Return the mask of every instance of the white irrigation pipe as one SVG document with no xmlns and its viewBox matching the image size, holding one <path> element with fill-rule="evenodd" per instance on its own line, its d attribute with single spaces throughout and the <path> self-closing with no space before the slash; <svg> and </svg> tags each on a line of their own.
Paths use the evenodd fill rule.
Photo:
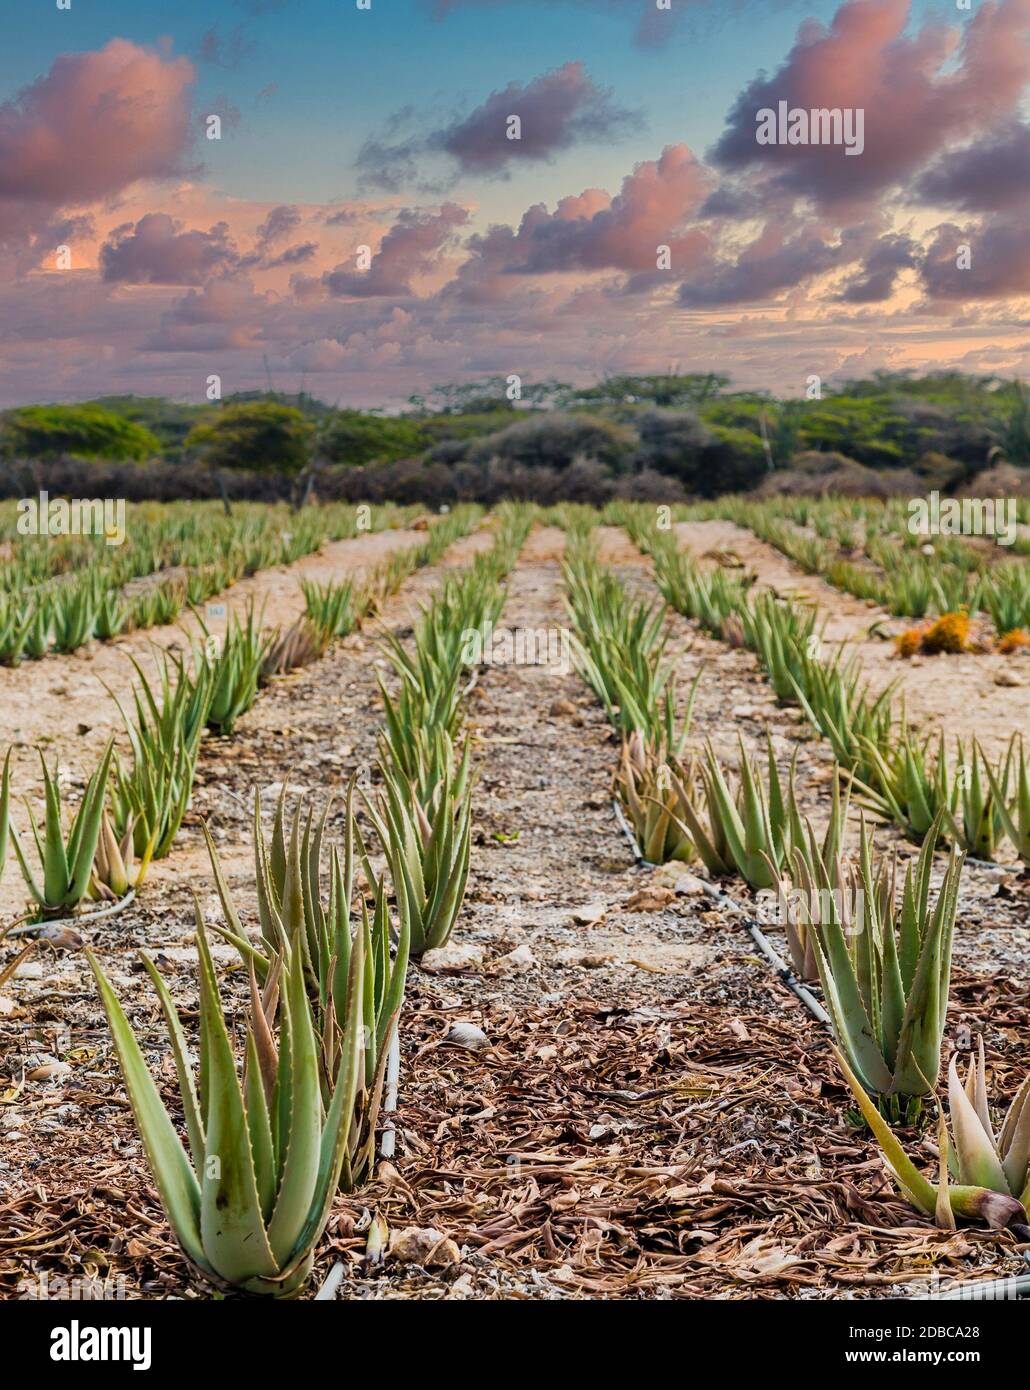
<svg viewBox="0 0 1030 1390">
<path fill-rule="evenodd" d="M 3 935 L 12 937 L 48 929 L 69 926 L 78 926 L 120 913 L 131 904 L 135 896 L 135 888 L 131 888 L 124 897 L 117 902 L 91 913 L 71 916 L 62 919 L 38 921 L 14 927 Z"/>
<path fill-rule="evenodd" d="M 385 1096 L 383 1105 L 384 1123 L 380 1146 L 380 1155 L 382 1159 L 392 1159 L 395 1153 L 396 1133 L 393 1117 L 398 1101 L 400 1062 L 399 1030 L 395 1025 L 388 1055 L 387 1063 Z"/>
<path fill-rule="evenodd" d="M 1018 1276 L 1010 1276 L 999 1279 L 974 1281 L 964 1284 L 958 1284 L 936 1293 L 910 1296 L 909 1301 L 999 1301 L 1018 1300 L 1021 1295 L 1030 1294 L 1030 1273 Z M 1030 1266 L 1030 1255 L 1024 1253 L 1023 1258 Z"/>
</svg>

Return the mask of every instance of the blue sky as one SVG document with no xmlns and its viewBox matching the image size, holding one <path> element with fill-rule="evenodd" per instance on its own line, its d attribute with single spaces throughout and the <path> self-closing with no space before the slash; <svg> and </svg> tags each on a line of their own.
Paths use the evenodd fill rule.
<svg viewBox="0 0 1030 1390">
<path fill-rule="evenodd" d="M 668 42 L 646 48 L 635 41 L 636 17 L 643 3 L 554 3 L 459 4 L 440 16 L 431 0 L 372 0 L 372 10 L 359 12 L 351 0 L 292 0 L 257 15 L 242 0 L 179 0 L 173 5 L 126 0 L 73 0 L 70 12 L 44 4 L 20 5 L 4 17 L 5 42 L 0 52 L 0 93 L 10 96 L 47 70 L 58 52 L 90 51 L 115 35 L 152 46 L 167 36 L 175 53 L 196 57 L 207 33 L 217 32 L 231 66 L 198 61 L 197 105 L 224 96 L 241 112 L 242 122 L 230 141 L 204 152 L 212 174 L 226 191 L 240 197 L 311 201 L 350 196 L 356 191 L 352 160 L 368 132 L 379 130 L 394 111 L 409 104 L 431 113 L 470 109 L 512 80 L 527 81 L 569 59 L 582 60 L 597 83 L 613 88 L 620 104 L 642 111 L 645 129 L 603 150 L 587 147 L 505 183 L 486 180 L 482 195 L 492 214 L 517 217 L 528 201 L 551 200 L 569 191 L 571 175 L 581 186 L 618 184 L 630 158 L 656 154 L 666 143 L 684 141 L 700 152 L 713 142 L 744 79 L 781 61 L 803 17 L 833 18 L 834 0 L 764 0 L 734 5 L 733 0 L 704 0 L 680 19 L 683 0 L 672 0 L 676 15 Z M 914 11 L 952 12 L 946 0 L 921 0 Z"/>
</svg>

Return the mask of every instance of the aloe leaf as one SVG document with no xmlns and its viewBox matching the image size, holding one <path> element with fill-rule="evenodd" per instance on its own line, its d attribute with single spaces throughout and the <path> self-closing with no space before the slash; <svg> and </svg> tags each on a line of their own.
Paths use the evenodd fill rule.
<svg viewBox="0 0 1030 1390">
<path fill-rule="evenodd" d="M 140 951 L 140 956 L 156 990 L 168 1030 L 180 1091 L 194 1169 L 201 1172 L 206 1147 L 204 1126 L 184 1033 L 178 1013 L 166 984 L 148 954 Z"/>
<path fill-rule="evenodd" d="M 204 1248 L 217 1275 L 238 1285 L 257 1277 L 273 1277 L 278 1266 L 267 1236 L 259 1199 L 247 1117 L 235 1061 L 225 1024 L 199 904 L 196 908 L 198 954 L 200 961 L 200 991 L 204 1004 L 203 1024 L 208 1054 L 208 1094 L 206 1102 L 206 1145 L 201 1196 L 201 1229 Z"/>
<path fill-rule="evenodd" d="M 833 1051 L 863 1116 L 887 1159 L 900 1185 L 917 1207 L 929 1215 L 934 1215 L 937 1203 L 937 1192 L 933 1185 L 916 1169 L 893 1132 L 869 1097 L 840 1050 L 834 1046 Z"/>
<path fill-rule="evenodd" d="M 290 1102 L 287 1131 L 280 1141 L 285 1144 L 285 1157 L 277 1199 L 268 1230 L 268 1242 L 280 1267 L 293 1255 L 299 1234 L 308 1216 L 317 1178 L 318 1154 L 322 1124 L 322 1112 L 318 1068 L 318 1051 L 306 990 L 302 955 L 295 949 L 285 975 L 285 992 L 288 1008 L 284 1021 L 289 1031 L 291 1076 L 289 1088 Z"/>
<path fill-rule="evenodd" d="M 92 951 L 87 946 L 85 954 L 95 978 L 112 1036 L 132 1110 L 165 1211 L 178 1240 L 188 1257 L 201 1269 L 211 1273 L 212 1267 L 205 1254 L 200 1225 L 201 1194 L 197 1178 L 162 1101 L 122 1007 Z"/>
</svg>

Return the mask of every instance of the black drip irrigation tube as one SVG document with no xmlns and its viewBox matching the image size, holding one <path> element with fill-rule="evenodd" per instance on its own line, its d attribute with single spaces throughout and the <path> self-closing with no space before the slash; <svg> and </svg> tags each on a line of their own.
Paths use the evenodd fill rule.
<svg viewBox="0 0 1030 1390">
<path fill-rule="evenodd" d="M 818 1022 L 829 1029 L 831 1021 L 825 1009 L 806 986 L 801 982 L 776 950 L 756 921 L 724 891 L 698 880 L 705 894 L 725 910 L 739 918 L 763 957 L 784 985 L 791 991 Z M 613 799 L 613 809 L 617 820 L 634 854 L 639 868 L 653 868 L 661 867 L 644 858 L 618 801 Z"/>
<path fill-rule="evenodd" d="M 711 900 L 740 920 L 764 959 L 785 986 L 791 991 L 818 1022 L 832 1032 L 831 1020 L 824 1007 L 791 970 L 754 919 L 727 893 L 699 879 L 700 887 Z M 1021 1257 L 1028 1266 L 1028 1273 L 994 1279 L 973 1281 L 934 1293 L 908 1296 L 908 1301 L 998 1301 L 1017 1300 L 1024 1296 L 1030 1296 L 1030 1252 L 1024 1252 Z M 661 867 L 644 857 L 617 798 L 611 802 L 616 819 L 630 847 L 638 868 L 655 869 Z"/>
</svg>

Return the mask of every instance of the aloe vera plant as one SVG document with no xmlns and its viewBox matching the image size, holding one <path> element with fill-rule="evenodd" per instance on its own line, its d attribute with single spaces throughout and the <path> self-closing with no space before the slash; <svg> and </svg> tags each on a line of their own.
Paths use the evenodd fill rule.
<svg viewBox="0 0 1030 1390">
<path fill-rule="evenodd" d="M 104 810 L 90 882 L 90 896 L 102 900 L 109 901 L 121 899 L 132 889 L 138 888 L 145 879 L 153 854 L 156 837 L 156 830 L 145 846 L 140 863 L 136 865 L 133 838 L 134 822 L 131 818 L 120 840 L 116 835 L 108 812 Z"/>
<path fill-rule="evenodd" d="M 383 764 L 383 792 L 374 799 L 363 796 L 366 810 L 382 846 L 394 884 L 403 883 L 410 914 L 411 953 L 417 956 L 447 944 L 461 908 L 468 879 L 471 847 L 471 779 L 469 775 L 469 747 L 467 743 L 459 766 L 445 767 L 429 801 L 420 802 L 412 785 Z M 366 877 L 372 873 L 369 859 L 363 856 Z"/>
<path fill-rule="evenodd" d="M 216 886 L 228 926 L 215 929 L 236 948 L 267 989 L 279 957 L 293 953 L 301 959 L 304 981 L 313 1006 L 324 1094 L 327 1105 L 347 1025 L 348 978 L 358 939 L 365 964 L 364 1021 L 364 1065 L 354 1130 L 340 1181 L 347 1191 L 368 1176 L 374 1159 L 374 1134 L 389 1047 L 395 1035 L 402 1001 L 412 935 L 412 918 L 404 879 L 394 884 L 398 923 L 390 923 L 387 880 L 365 869 L 374 899 L 371 918 L 362 898 L 359 913 L 353 911 L 355 853 L 365 856 L 353 811 L 353 778 L 345 804 L 343 855 L 335 844 L 330 849 L 328 897 L 320 887 L 324 832 L 331 802 L 318 815 L 312 806 L 299 805 L 287 827 L 284 794 L 279 797 L 270 837 L 262 829 L 260 794 L 255 795 L 254 830 L 255 876 L 261 946 L 256 946 L 247 935 L 226 880 L 210 833 L 204 828 Z M 396 937 L 396 950 L 391 958 L 391 935 Z"/>
<path fill-rule="evenodd" d="M 974 739 L 968 753 L 960 738 L 956 740 L 955 789 L 956 808 L 945 808 L 944 818 L 949 834 L 960 847 L 974 857 L 988 861 L 994 859 L 996 850 L 1005 833 L 1004 811 L 1011 774 L 1011 745 L 1008 759 L 1001 764 L 996 775 L 988 776 L 992 771 L 978 741 Z"/>
<path fill-rule="evenodd" d="M 697 852 L 677 813 L 680 800 L 690 794 L 687 789 L 696 785 L 696 775 L 693 768 L 679 765 L 664 744 L 647 741 L 639 731 L 634 731 L 623 743 L 620 765 L 616 777 L 616 788 L 643 858 L 653 864 L 661 864 L 674 860 L 689 862 L 697 857 Z"/>
<path fill-rule="evenodd" d="M 818 614 L 814 608 L 803 608 L 793 603 L 780 601 L 770 592 L 762 592 L 741 613 L 745 642 L 757 655 L 765 668 L 775 694 L 781 702 L 792 703 L 796 697 L 796 688 L 803 674 L 806 662 L 819 647 Z"/>
<path fill-rule="evenodd" d="M 293 670 L 311 663 L 324 654 L 328 645 L 328 638 L 303 615 L 284 630 L 276 630 L 273 634 L 262 662 L 260 676 L 261 683 L 266 683 L 274 676 L 284 675 Z"/>
<path fill-rule="evenodd" d="M 350 956 L 339 1059 L 327 1101 L 323 1099 L 314 1013 L 306 991 L 302 952 L 294 948 L 278 958 L 261 994 L 251 974 L 251 1006 L 244 1047 L 242 1080 L 224 1014 L 200 907 L 196 907 L 199 972 L 201 1071 L 195 1079 L 189 1060 L 184 1029 L 169 991 L 150 958 L 142 955 L 165 1017 L 186 1123 L 188 1150 L 181 1142 L 122 1007 L 92 951 L 86 951 L 106 1013 L 132 1109 L 167 1218 L 188 1261 L 202 1276 L 219 1286 L 279 1297 L 294 1296 L 305 1284 L 349 1154 L 364 1095 L 364 1030 L 368 966 L 364 933 L 357 933 Z"/>
<path fill-rule="evenodd" d="M 319 584 L 308 580 L 301 580 L 301 586 L 304 595 L 307 619 L 326 643 L 335 638 L 345 637 L 355 629 L 364 611 L 365 602 L 361 593 L 356 591 L 353 581 L 349 580 L 338 583 Z"/>
<path fill-rule="evenodd" d="M 832 802 L 828 824 L 821 843 L 808 817 L 804 818 L 804 833 L 795 833 L 789 852 L 779 868 L 766 856 L 770 873 L 774 878 L 780 919 L 795 972 L 805 981 L 819 980 L 815 925 L 830 913 L 827 903 L 835 903 L 845 935 L 849 935 L 863 921 L 863 894 L 855 868 L 841 858 L 847 820 L 849 793 L 842 800 L 840 776 L 834 776 L 832 783 Z"/>
<path fill-rule="evenodd" d="M 952 848 L 933 907 L 929 901 L 934 852 L 942 831 L 938 820 L 924 840 L 917 861 L 906 866 L 900 906 L 896 897 L 897 856 L 882 860 L 874 872 L 869 836 L 862 824 L 859 872 L 864 916 L 861 923 L 846 925 L 831 899 L 827 918 L 817 924 L 814 935 L 819 976 L 837 1040 L 863 1087 L 891 1113 L 898 1115 L 903 1100 L 912 1119 L 937 1083 L 950 980 L 951 950 L 964 855 Z"/>
<path fill-rule="evenodd" d="M 239 718 L 251 708 L 257 696 L 261 670 L 272 640 L 271 634 L 263 635 L 251 602 L 243 620 L 235 614 L 230 614 L 224 639 L 219 650 L 213 652 L 209 646 L 214 640 L 199 615 L 205 641 L 203 646 L 194 645 L 194 664 L 198 670 L 206 663 L 212 673 L 212 691 L 206 721 L 213 730 L 225 736 L 231 735 Z"/>
<path fill-rule="evenodd" d="M 1014 784 L 1012 797 L 1009 801 L 1007 790 L 989 764 L 985 762 L 985 767 L 995 804 L 1003 825 L 1020 859 L 1026 864 L 1030 864 L 1030 762 L 1026 755 L 1023 735 L 1019 733 L 1012 736 L 1010 743 L 1005 766 L 1014 772 Z"/>
<path fill-rule="evenodd" d="M 886 760 L 893 750 L 893 730 L 896 718 L 892 703 L 896 682 L 874 696 L 868 684 L 863 682 L 861 665 L 855 657 L 845 663 L 842 648 L 827 663 L 810 656 L 792 677 L 794 692 L 808 722 L 826 738 L 838 762 L 862 782 L 873 783 L 879 765 L 870 761 L 872 748 Z"/>
<path fill-rule="evenodd" d="M 29 809 L 29 822 L 42 873 L 42 881 L 27 859 L 15 826 L 11 826 L 12 838 L 20 867 L 27 886 L 43 918 L 57 916 L 75 909 L 88 892 L 102 821 L 113 748 L 113 739 L 108 742 L 98 766 L 90 778 L 66 839 L 63 823 L 62 804 L 58 774 L 50 772 L 40 751 L 45 793 L 45 819 L 42 837 Z"/>
<path fill-rule="evenodd" d="M 935 756 L 930 753 L 932 737 L 919 741 L 905 730 L 887 755 L 867 741 L 863 744 L 871 775 L 868 783 L 856 778 L 863 804 L 885 820 L 893 820 L 914 840 L 921 841 L 942 816 L 946 821 L 957 809 L 958 787 L 949 774 L 942 733 L 939 738 Z"/>
<path fill-rule="evenodd" d="M 131 826 L 135 854 L 141 859 L 167 856 L 190 801 L 202 737 L 213 692 L 213 672 L 203 663 L 190 678 L 181 659 L 164 652 L 156 689 L 133 659 L 139 682 L 134 688 L 135 719 L 130 718 L 117 699 L 132 750 L 132 767 L 125 767 L 116 754 L 111 793 L 113 833 L 120 842 Z"/>
<path fill-rule="evenodd" d="M 700 765 L 704 813 L 691 795 L 678 794 L 676 814 L 709 872 L 717 876 L 738 872 L 753 889 L 772 888 L 793 844 L 804 838 L 804 829 L 797 803 L 795 787 L 796 753 L 785 789 L 774 757 L 771 736 L 767 734 L 767 770 L 765 779 L 740 742 L 740 780 L 734 792 L 709 742 Z"/>
<path fill-rule="evenodd" d="M 662 660 L 668 638 L 665 628 L 665 606 L 661 602 L 633 601 L 621 580 L 600 568 L 587 542 L 570 547 L 570 555 L 564 566 L 567 607 L 574 626 L 574 648 L 578 670 L 603 704 L 610 720 L 628 737 L 635 731 L 650 737 L 672 720 L 675 701 L 672 665 Z"/>
<path fill-rule="evenodd" d="M 1030 1075 L 1023 1083 L 1008 1110 L 1000 1129 L 996 1133 L 988 1101 L 983 1043 L 980 1038 L 976 1061 L 970 1058 L 964 1085 L 961 1081 L 955 1054 L 949 1060 L 948 1083 L 951 1136 L 940 1108 L 938 1121 L 939 1161 L 937 1184 L 919 1172 L 901 1143 L 870 1098 L 845 1056 L 833 1049 L 846 1080 L 899 1185 L 913 1205 L 945 1229 L 956 1229 L 956 1218 L 985 1222 L 996 1229 L 1014 1228 L 1018 1240 L 1030 1240 L 1030 1173 Z"/>
<path fill-rule="evenodd" d="M 0 595 L 0 665 L 13 666 L 19 665 L 25 651 L 29 628 L 32 618 L 31 611 L 6 596 Z"/>
<path fill-rule="evenodd" d="M 51 615 L 54 649 L 60 653 L 69 653 L 78 649 L 94 635 L 98 604 L 97 591 L 91 576 L 87 576 L 80 583 L 54 591 Z"/>
</svg>

